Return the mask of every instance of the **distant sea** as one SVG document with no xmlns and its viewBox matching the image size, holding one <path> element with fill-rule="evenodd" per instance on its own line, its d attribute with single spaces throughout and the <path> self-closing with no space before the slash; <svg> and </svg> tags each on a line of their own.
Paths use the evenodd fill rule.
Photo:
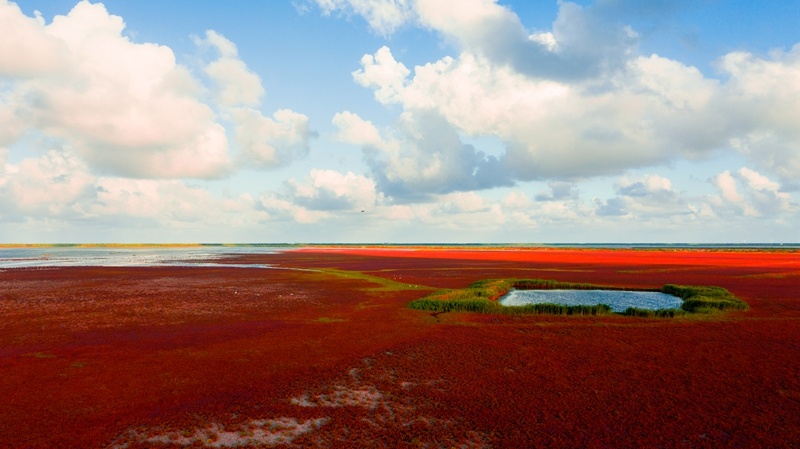
<svg viewBox="0 0 800 449">
<path fill-rule="evenodd" d="M 34 267 L 81 266 L 221 266 L 214 261 L 230 255 L 257 254 L 268 254 L 305 246 L 296 244 L 231 244 L 165 245 L 92 245 L 65 244 L 61 245 L 41 245 L 0 247 L 0 269 Z M 532 247 L 606 249 L 687 249 L 750 250 L 800 250 L 800 243 L 731 243 L 699 244 L 677 243 L 538 243 L 523 244 L 517 243 L 462 243 L 458 244 L 424 243 L 382 244 L 367 243 L 363 244 L 311 244 L 307 246 L 341 246 L 345 247 L 378 246 L 405 247 L 423 246 L 460 248 L 461 247 L 502 247 L 521 248 Z M 249 265 L 237 264 L 236 267 L 268 267 L 265 265 Z"/>
</svg>

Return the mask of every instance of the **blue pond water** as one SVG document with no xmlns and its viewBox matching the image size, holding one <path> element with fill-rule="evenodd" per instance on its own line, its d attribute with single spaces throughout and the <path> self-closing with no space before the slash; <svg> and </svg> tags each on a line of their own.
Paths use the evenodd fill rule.
<svg viewBox="0 0 800 449">
<path fill-rule="evenodd" d="M 626 291 L 610 290 L 519 290 L 514 289 L 499 299 L 500 303 L 505 306 L 520 306 L 528 304 L 541 304 L 546 303 L 570 306 L 579 305 L 589 305 L 606 304 L 615 312 L 621 312 L 630 307 L 653 310 L 675 308 L 680 308 L 683 301 L 678 297 L 659 292 Z"/>
</svg>

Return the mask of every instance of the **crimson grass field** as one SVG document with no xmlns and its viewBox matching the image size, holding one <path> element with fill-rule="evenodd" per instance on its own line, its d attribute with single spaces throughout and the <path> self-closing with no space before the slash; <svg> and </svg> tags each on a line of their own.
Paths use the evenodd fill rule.
<svg viewBox="0 0 800 449">
<path fill-rule="evenodd" d="M 374 248 L 337 247 L 231 257 L 229 264 L 271 264 L 280 269 L 225 267 L 72 267 L 0 270 L 0 448 L 157 447 L 581 447 L 792 448 L 800 441 L 800 258 L 799 252 L 682 250 Z M 462 313 L 433 314 L 407 308 L 407 303 L 439 288 L 462 288 L 477 280 L 506 277 L 551 279 L 622 287 L 657 288 L 667 283 L 722 286 L 748 303 L 751 309 L 713 316 L 654 319 L 615 316 L 582 317 L 485 315 Z"/>
</svg>

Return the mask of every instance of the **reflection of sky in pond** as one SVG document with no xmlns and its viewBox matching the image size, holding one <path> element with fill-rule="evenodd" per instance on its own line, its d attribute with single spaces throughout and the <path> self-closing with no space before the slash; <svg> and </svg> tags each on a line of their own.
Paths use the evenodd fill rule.
<svg viewBox="0 0 800 449">
<path fill-rule="evenodd" d="M 268 247 L 204 246 L 202 247 L 144 247 L 140 248 L 110 247 L 43 247 L 21 248 L 0 248 L 0 269 L 7 268 L 73 266 L 220 266 L 265 268 L 269 265 L 259 264 L 238 264 L 234 265 L 217 263 L 213 261 L 228 256 L 242 254 L 269 254 L 287 248 Z"/>
<path fill-rule="evenodd" d="M 614 312 L 621 312 L 630 307 L 653 310 L 675 308 L 680 308 L 682 303 L 681 298 L 660 292 L 627 291 L 611 290 L 519 290 L 513 289 L 499 300 L 503 306 L 519 306 L 529 304 L 538 304 L 549 303 L 569 306 L 580 305 L 590 305 L 605 304 L 611 307 Z"/>
</svg>

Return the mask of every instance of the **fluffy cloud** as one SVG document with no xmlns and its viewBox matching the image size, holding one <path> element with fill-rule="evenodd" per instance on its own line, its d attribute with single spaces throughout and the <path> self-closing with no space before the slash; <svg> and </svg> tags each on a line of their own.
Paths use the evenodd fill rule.
<svg viewBox="0 0 800 449">
<path fill-rule="evenodd" d="M 300 182 L 293 178 L 286 181 L 281 192 L 263 192 L 258 201 L 258 208 L 271 216 L 271 221 L 305 224 L 314 224 L 325 220 L 325 235 L 338 227 L 351 225 L 357 216 L 360 222 L 365 222 L 365 217 L 377 217 L 376 210 L 383 209 L 383 197 L 376 190 L 374 181 L 351 172 L 343 173 L 332 170 L 312 169 L 307 178 Z M 321 234 L 314 239 L 327 238 Z"/>
<path fill-rule="evenodd" d="M 66 217 L 76 215 L 77 204 L 90 198 L 93 192 L 95 178 L 90 174 L 84 164 L 69 151 L 52 150 L 39 157 L 23 159 L 19 164 L 4 164 L 4 168 L 0 173 L 0 206 L 6 216 L 39 215 L 54 217 Z"/>
<path fill-rule="evenodd" d="M 205 39 L 199 39 L 195 41 L 200 45 L 214 47 L 219 53 L 219 58 L 207 64 L 204 69 L 206 73 L 214 82 L 217 88 L 217 101 L 222 107 L 245 106 L 254 106 L 258 105 L 264 92 L 260 77 L 248 69 L 246 65 L 238 56 L 238 49 L 234 43 L 212 30 L 207 30 Z"/>
<path fill-rule="evenodd" d="M 494 64 L 511 66 L 516 70 L 530 75 L 561 79 L 577 79 L 624 67 L 626 57 L 636 45 L 637 35 L 630 29 L 612 20 L 614 16 L 605 5 L 583 7 L 571 2 L 560 2 L 560 12 L 551 32 L 529 33 L 515 13 L 495 0 L 315 0 L 323 12 L 328 15 L 334 11 L 357 14 L 365 18 L 373 30 L 385 35 L 390 34 L 403 24 L 411 22 L 436 31 L 459 47 L 491 60 Z"/>
<path fill-rule="evenodd" d="M 618 173 L 630 168 L 658 164 L 679 156 L 702 157 L 725 139 L 706 136 L 696 118 L 705 116 L 716 91 L 716 83 L 704 79 L 697 70 L 662 58 L 654 57 L 632 59 L 625 73 L 608 78 L 606 88 L 598 91 L 592 86 L 527 77 L 506 66 L 494 65 L 483 56 L 463 52 L 458 59 L 448 58 L 415 68 L 413 78 L 401 80 L 400 76 L 409 72 L 384 46 L 354 75 L 357 82 L 375 90 L 376 98 L 386 104 L 400 103 L 409 115 L 439 115 L 446 123 L 469 135 L 488 135 L 500 138 L 507 147 L 505 164 L 520 180 L 582 177 Z M 691 99 L 685 93 L 689 87 L 696 93 Z"/>
<path fill-rule="evenodd" d="M 0 93 L 0 123 L 3 123 L 0 127 L 0 148 L 18 139 L 26 127 L 23 121 L 11 108 L 9 104 L 4 104 L 2 91 Z"/>
<path fill-rule="evenodd" d="M 364 146 L 381 147 L 384 143 L 379 131 L 374 124 L 367 120 L 363 119 L 356 114 L 345 110 L 344 112 L 338 113 L 333 117 L 332 122 L 338 129 L 335 139 L 347 143 Z"/>
<path fill-rule="evenodd" d="M 719 195 L 709 198 L 709 207 L 718 215 L 724 217 L 754 217 L 779 221 L 800 211 L 800 206 L 794 201 L 789 193 L 784 191 L 778 183 L 756 171 L 745 166 L 733 173 L 727 170 L 713 177 L 710 181 L 719 190 Z"/>
<path fill-rule="evenodd" d="M 515 71 L 534 77 L 562 80 L 577 80 L 624 68 L 627 56 L 635 46 L 637 36 L 629 29 L 608 19 L 598 6 L 583 7 L 571 2 L 560 2 L 560 10 L 551 32 L 529 34 L 517 15 L 507 7 L 497 4 L 496 0 L 419 0 L 416 5 L 420 24 L 441 32 L 448 39 L 454 41 L 463 51 L 470 52 L 490 60 L 492 64 L 512 67 Z"/>
<path fill-rule="evenodd" d="M 195 41 L 202 51 L 196 66 L 179 64 L 170 48 L 126 38 L 124 20 L 85 0 L 48 25 L 40 16 L 26 17 L 15 4 L 0 0 L 0 96 L 0 215 L 5 222 L 39 219 L 105 222 L 111 227 L 140 223 L 184 229 L 200 222 L 221 227 L 264 225 L 265 220 L 291 230 L 299 223 L 319 223 L 318 229 L 339 229 L 346 240 L 354 229 L 374 231 L 354 234 L 386 241 L 383 229 L 394 229 L 406 239 L 409 226 L 423 226 L 442 240 L 526 240 L 533 228 L 545 235 L 575 228 L 575 240 L 587 240 L 586 229 L 604 229 L 630 240 L 629 231 L 650 226 L 681 232 L 702 220 L 704 230 L 732 219 L 752 225 L 796 221 L 798 207 L 787 187 L 800 179 L 800 46 L 764 56 L 735 51 L 717 61 L 722 78 L 712 80 L 695 68 L 664 57 L 638 53 L 636 33 L 620 21 L 631 2 L 656 17 L 667 7 L 634 0 L 599 1 L 585 7 L 563 0 L 551 29 L 529 30 L 511 9 L 493 0 L 313 0 L 325 14 L 361 15 L 377 33 L 388 35 L 406 24 L 427 28 L 453 46 L 454 54 L 415 67 L 405 66 L 386 46 L 363 56 L 352 79 L 373 92 L 376 101 L 402 112 L 386 127 L 346 110 L 333 116 L 336 140 L 361 147 L 365 165 L 363 172 L 312 169 L 306 177 L 288 180 L 276 191 L 227 197 L 173 178 L 220 178 L 241 167 L 266 168 L 284 166 L 309 154 L 314 134 L 307 116 L 291 110 L 261 111 L 265 91 L 259 76 L 240 58 L 236 44 L 211 29 Z M 712 195 L 689 195 L 662 175 L 633 176 L 630 169 L 648 167 L 649 172 L 676 159 L 701 159 L 726 151 L 743 153 L 750 168 L 722 172 L 709 181 L 719 191 Z M 601 198 L 582 198 L 585 178 L 614 175 L 613 193 Z M 34 139 L 57 149 L 22 154 Z M 500 142 L 503 147 L 490 153 L 477 142 Z M 484 194 L 481 189 L 514 187 Z"/>
<path fill-rule="evenodd" d="M 381 205 L 372 213 L 366 216 L 374 223 L 379 223 L 380 228 L 389 234 L 395 231 L 400 231 L 404 240 L 419 241 L 421 235 L 408 235 L 407 231 L 409 227 L 421 227 L 433 233 L 441 236 L 438 241 L 456 241 L 473 232 L 497 232 L 507 220 L 500 204 L 485 199 L 475 192 L 454 192 L 449 194 L 435 195 L 435 201 L 424 203 L 399 205 L 393 204 Z"/>
<path fill-rule="evenodd" d="M 229 175 L 234 167 L 225 126 L 233 127 L 240 159 L 249 167 L 267 168 L 285 164 L 308 154 L 310 140 L 315 134 L 309 129 L 306 115 L 281 109 L 268 118 L 258 110 L 264 91 L 260 78 L 239 58 L 236 44 L 210 29 L 196 44 L 214 52 L 214 57 L 200 67 L 210 82 L 208 89 L 189 67 L 178 64 L 170 47 L 148 43 L 135 43 L 123 34 L 125 25 L 121 17 L 109 14 L 103 5 L 80 1 L 67 15 L 56 16 L 49 25 L 40 17 L 26 17 L 15 4 L 0 0 L 0 23 L 4 30 L 14 30 L 0 44 L 0 78 L 4 83 L 0 93 L 0 119 L 4 124 L 0 134 L 0 145 L 12 144 L 27 132 L 59 140 L 72 146 L 75 152 L 94 172 L 137 178 L 217 178 Z"/>
<path fill-rule="evenodd" d="M 718 189 L 723 199 L 729 203 L 740 204 L 744 203 L 744 199 L 737 189 L 737 183 L 735 178 L 731 175 L 730 171 L 727 170 L 715 176 L 712 180 L 715 185 Z"/>
<path fill-rule="evenodd" d="M 395 58 L 388 46 L 361 57 L 361 68 L 352 73 L 355 82 L 373 91 L 376 101 L 403 109 L 393 126 L 380 127 L 348 110 L 333 116 L 337 140 L 362 147 L 369 177 L 315 169 L 306 180 L 288 182 L 284 193 L 263 195 L 261 205 L 273 215 L 303 223 L 343 218 L 334 212 L 358 210 L 357 191 L 365 192 L 363 203 L 373 206 L 371 219 L 418 224 L 438 229 L 466 229 L 479 222 L 484 230 L 503 228 L 511 230 L 575 228 L 632 229 L 655 224 L 678 234 L 702 219 L 706 224 L 737 213 L 754 219 L 783 217 L 794 212 L 792 200 L 772 179 L 748 169 L 723 173 L 714 179 L 721 195 L 689 195 L 675 188 L 671 180 L 659 175 L 618 178 L 612 197 L 585 199 L 580 196 L 581 179 L 613 174 L 620 175 L 633 168 L 653 167 L 678 159 L 700 159 L 731 148 L 760 161 L 758 166 L 789 180 L 797 173 L 792 164 L 796 156 L 794 117 L 796 51 L 774 54 L 768 59 L 737 52 L 719 60 L 724 80 L 707 79 L 698 69 L 658 55 L 642 55 L 637 52 L 637 33 L 620 21 L 623 2 L 598 2 L 587 7 L 563 1 L 551 29 L 530 32 L 510 9 L 491 0 L 445 1 L 315 0 L 324 13 L 361 14 L 376 32 L 388 35 L 407 22 L 433 30 L 456 48 L 457 54 L 411 68 Z M 499 201 L 488 199 L 475 191 L 530 180 L 548 181 L 546 190 L 526 192 L 518 188 Z M 491 136 L 503 142 L 505 153 L 492 157 L 465 143 L 463 137 Z M 763 85 L 764 78 L 783 80 L 784 89 Z M 657 17 L 665 11 L 649 7 L 636 9 Z"/>
<path fill-rule="evenodd" d="M 437 241 L 463 241 L 477 237 L 485 241 L 531 241 L 536 238 L 546 241 L 562 241 L 566 238 L 578 241 L 592 241 L 599 238 L 608 241 L 630 241 L 636 239 L 671 241 L 738 241 L 744 237 L 743 230 L 763 229 L 765 225 L 787 228 L 785 223 L 798 211 L 797 207 L 775 182 L 748 169 L 742 169 L 730 175 L 742 196 L 743 204 L 729 205 L 718 195 L 690 195 L 675 188 L 671 180 L 656 174 L 637 177 L 620 177 L 614 183 L 614 195 L 606 198 L 585 198 L 580 193 L 582 184 L 548 184 L 548 190 L 533 197 L 525 186 L 516 188 L 498 200 L 477 192 L 456 192 L 432 195 L 432 201 L 424 203 L 396 204 L 376 204 L 374 212 L 363 217 L 373 226 L 380 226 L 388 236 L 396 229 L 405 229 L 411 226 L 424 228 Z"/>
<path fill-rule="evenodd" d="M 472 136 L 495 136 L 505 144 L 506 152 L 500 159 L 517 180 L 575 179 L 624 173 L 627 169 L 656 166 L 678 159 L 701 160 L 721 150 L 736 150 L 748 156 L 753 164 L 792 182 L 800 179 L 800 133 L 797 128 L 800 94 L 796 80 L 800 71 L 800 46 L 764 58 L 740 51 L 724 56 L 717 65 L 726 77 L 724 81 L 707 78 L 698 69 L 658 55 L 640 55 L 637 50 L 638 35 L 618 19 L 627 2 L 598 2 L 588 7 L 560 1 L 559 13 L 550 30 L 528 32 L 515 12 L 493 0 L 444 1 L 418 0 L 407 20 L 436 31 L 457 47 L 459 54 L 409 69 L 386 46 L 361 58 L 362 68 L 353 73 L 356 82 L 372 90 L 380 103 L 401 105 L 407 115 L 436 113 L 460 133 Z M 674 7 L 659 9 L 637 7 L 647 16 L 671 11 Z"/>
<path fill-rule="evenodd" d="M 94 176 L 72 149 L 67 147 L 48 151 L 40 156 L 27 158 L 13 164 L 6 163 L 0 173 L 0 216 L 3 222 L 51 221 L 60 220 L 65 227 L 72 223 L 84 224 L 90 221 L 99 227 L 106 226 L 111 229 L 120 229 L 145 225 L 162 227 L 171 229 L 226 225 L 233 226 L 249 226 L 266 219 L 269 215 L 256 209 L 256 203 L 247 193 L 236 197 L 217 197 L 204 188 L 189 185 L 177 180 L 157 180 Z"/>
<path fill-rule="evenodd" d="M 702 208 L 693 203 L 703 200 L 697 199 L 687 199 L 680 192 L 673 190 L 671 180 L 658 175 L 649 175 L 639 179 L 630 179 L 624 176 L 618 180 L 615 187 L 617 197 L 611 199 L 605 204 L 605 208 L 598 208 L 598 214 L 613 212 L 616 208 L 617 215 L 628 215 L 631 219 L 644 220 L 660 218 L 685 221 L 693 219 Z"/>
<path fill-rule="evenodd" d="M 379 190 L 396 202 L 414 201 L 425 201 L 432 194 L 443 194 L 458 191 L 476 190 L 510 184 L 507 173 L 499 160 L 495 157 L 476 150 L 474 146 L 463 143 L 455 129 L 437 114 L 420 112 L 403 114 L 398 122 L 392 135 L 382 136 L 372 124 L 351 113 L 342 113 L 335 116 L 334 123 L 340 128 L 339 137 L 363 146 L 366 162 Z"/>
<path fill-rule="evenodd" d="M 25 17 L 17 5 L 6 0 L 1 0 L 0 5 L 0 29 L 3 29 L 4 37 L 0 42 L 0 73 L 14 77 L 28 77 L 50 73 L 63 66 L 66 62 L 64 55 L 66 49 L 64 42 L 42 31 L 44 27 L 44 20 L 39 16 L 33 18 Z"/>
<path fill-rule="evenodd" d="M 539 193 L 534 197 L 538 201 L 555 201 L 576 198 L 578 194 L 575 184 L 570 182 L 554 181 L 550 181 L 548 184 L 548 191 Z"/>
<path fill-rule="evenodd" d="M 734 214 L 755 217 L 778 217 L 784 214 L 796 213 L 799 209 L 797 204 L 792 199 L 788 192 L 783 191 L 778 183 L 759 173 L 747 167 L 743 167 L 734 173 L 726 170 L 711 179 L 712 183 L 718 188 L 720 195 L 712 200 L 713 207 L 720 215 L 727 216 Z"/>
<path fill-rule="evenodd" d="M 389 48 L 384 46 L 377 51 L 374 55 L 364 55 L 361 60 L 362 69 L 353 72 L 353 76 L 356 81 L 363 86 L 373 88 L 375 97 L 380 103 L 388 103 L 403 102 L 401 95 L 406 83 L 406 79 L 410 72 L 406 66 L 394 59 Z"/>
<path fill-rule="evenodd" d="M 335 12 L 349 14 L 354 13 L 364 17 L 372 29 L 381 34 L 386 35 L 390 34 L 413 17 L 412 5 L 414 0 L 314 0 L 326 15 Z"/>
<path fill-rule="evenodd" d="M 15 117 L 37 131 L 71 143 L 77 152 L 90 166 L 106 172 L 135 177 L 219 177 L 229 172 L 230 162 L 224 129 L 215 122 L 215 115 L 210 107 L 198 100 L 199 86 L 187 69 L 177 64 L 171 50 L 163 45 L 133 43 L 122 34 L 125 25 L 120 17 L 108 14 L 102 4 L 79 3 L 65 16 L 56 16 L 51 24 L 24 16 L 15 5 L 3 1 L 0 11 L 1 21 L 11 29 L 20 31 L 19 35 L 12 33 L 0 46 L 0 75 L 11 76 L 10 92 L 4 101 Z"/>
<path fill-rule="evenodd" d="M 343 210 L 355 211 L 371 209 L 381 200 L 381 196 L 376 192 L 374 181 L 362 176 L 357 175 L 351 172 L 344 174 L 331 170 L 323 170 L 315 169 L 310 172 L 308 183 L 300 183 L 293 179 L 286 182 L 289 192 L 288 197 L 296 204 L 308 209 L 320 211 Z"/>
<path fill-rule="evenodd" d="M 797 209 L 797 205 L 792 203 L 790 199 L 790 195 L 786 192 L 782 192 L 779 184 L 753 170 L 744 167 L 739 170 L 739 176 L 748 188 L 755 208 L 761 213 L 771 215 L 783 212 L 788 212 Z"/>
<path fill-rule="evenodd" d="M 222 198 L 201 187 L 191 186 L 173 178 L 221 178 L 234 170 L 232 151 L 244 166 L 258 168 L 282 165 L 307 155 L 313 135 L 306 116 L 284 108 L 267 117 L 258 109 L 265 92 L 260 79 L 240 58 L 235 44 L 211 29 L 194 43 L 204 52 L 197 67 L 178 64 L 170 47 L 133 41 L 126 36 L 123 18 L 109 14 L 103 5 L 80 1 L 68 14 L 55 17 L 49 25 L 39 14 L 29 18 L 12 2 L 0 0 L 0 28 L 9 33 L 0 42 L 0 159 L 0 217 L 6 223 L 60 222 L 59 227 L 88 220 L 111 229 L 154 226 L 164 229 L 227 225 L 231 229 L 256 225 L 271 216 L 250 194 Z M 30 146 L 32 141 L 55 148 L 44 151 Z M 233 135 L 235 146 L 229 149 L 228 135 Z"/>
<path fill-rule="evenodd" d="M 247 193 L 234 198 L 219 198 L 200 187 L 187 185 L 181 181 L 114 178 L 99 178 L 96 183 L 96 193 L 92 201 L 82 206 L 82 211 L 86 216 L 103 217 L 106 221 L 111 217 L 134 222 L 148 221 L 175 228 L 193 227 L 200 223 L 204 226 L 225 224 L 241 226 L 267 217 L 255 210 L 255 202 Z"/>
<path fill-rule="evenodd" d="M 310 141 L 316 134 L 310 129 L 308 116 L 286 109 L 281 109 L 275 112 L 272 117 L 267 117 L 258 108 L 265 91 L 258 75 L 251 71 L 243 61 L 239 59 L 237 46 L 231 41 L 210 29 L 204 39 L 195 39 L 196 44 L 201 47 L 212 48 L 219 57 L 207 63 L 203 69 L 213 82 L 216 101 L 222 113 L 233 125 L 236 145 L 240 151 L 239 158 L 240 165 L 250 168 L 271 168 L 285 165 L 308 155 L 310 148 Z"/>
<path fill-rule="evenodd" d="M 673 189 L 671 180 L 658 175 L 648 175 L 640 178 L 632 179 L 625 176 L 621 177 L 615 184 L 615 197 L 603 200 L 597 198 L 593 199 L 596 215 L 602 217 L 615 217 L 631 222 L 637 221 L 645 223 L 655 220 L 666 220 L 672 222 L 690 222 L 697 218 L 699 211 L 704 210 L 702 198 L 687 198 L 681 193 Z"/>
<path fill-rule="evenodd" d="M 796 44 L 789 52 L 774 51 L 767 59 L 744 52 L 729 53 L 719 61 L 720 68 L 731 77 L 725 86 L 726 111 L 735 121 L 739 131 L 731 135 L 731 145 L 749 158 L 752 163 L 777 175 L 785 180 L 800 181 L 800 129 L 797 125 L 800 120 L 800 44 Z"/>
<path fill-rule="evenodd" d="M 652 197 L 656 199 L 666 200 L 676 195 L 672 188 L 672 184 L 670 180 L 658 175 L 651 175 L 637 180 L 631 180 L 626 177 L 620 179 L 617 184 L 617 193 L 630 197 Z"/>
<path fill-rule="evenodd" d="M 250 108 L 235 108 L 230 112 L 236 124 L 235 139 L 242 151 L 242 165 L 253 167 L 266 168 L 285 165 L 294 160 L 307 156 L 310 150 L 310 139 L 316 135 L 309 127 L 308 117 L 290 110 L 282 109 L 275 112 L 272 118 L 263 116 L 260 111 Z"/>
<path fill-rule="evenodd" d="M 323 211 L 312 210 L 299 205 L 284 197 L 273 192 L 269 192 L 261 195 L 258 201 L 259 208 L 269 215 L 272 221 L 294 222 L 301 224 L 311 224 L 320 222 L 322 220 L 331 218 L 331 213 Z"/>
<path fill-rule="evenodd" d="M 615 217 L 628 215 L 628 212 L 626 203 L 623 198 L 615 197 L 616 198 L 611 198 L 604 201 L 599 199 L 595 199 L 594 203 L 596 207 L 596 215 L 603 217 Z"/>
</svg>

